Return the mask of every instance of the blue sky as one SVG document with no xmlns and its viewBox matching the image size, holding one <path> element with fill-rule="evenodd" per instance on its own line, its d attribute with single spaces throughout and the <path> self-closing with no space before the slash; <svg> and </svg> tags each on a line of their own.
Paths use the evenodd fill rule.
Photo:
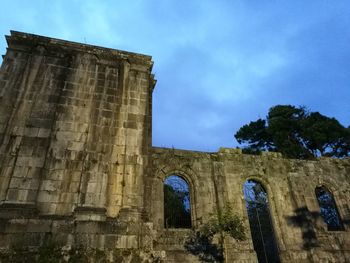
<svg viewBox="0 0 350 263">
<path fill-rule="evenodd" d="M 312 110 L 337 119 L 345 126 L 350 126 L 350 4 L 349 0 L 327 1 L 311 1 L 217 0 L 213 1 L 199 0 L 124 0 L 105 1 L 79 0 L 34 0 L 28 1 L 12 0 L 1 3 L 0 36 L 8 35 L 10 30 L 14 30 L 152 55 L 154 62 L 154 72 L 158 81 L 154 94 L 153 109 L 153 145 L 205 151 L 217 151 L 219 147 L 234 147 L 238 145 L 233 135 L 243 125 L 260 117 L 264 118 L 272 105 L 282 104 L 303 105 Z M 0 53 L 5 54 L 6 43 L 3 37 L 0 43 Z"/>
</svg>

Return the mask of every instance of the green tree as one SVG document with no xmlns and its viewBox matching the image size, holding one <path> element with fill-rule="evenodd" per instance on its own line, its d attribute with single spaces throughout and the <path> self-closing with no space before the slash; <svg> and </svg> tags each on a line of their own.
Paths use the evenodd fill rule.
<svg viewBox="0 0 350 263">
<path fill-rule="evenodd" d="M 230 204 L 226 204 L 226 205 L 223 209 L 219 209 L 217 214 L 212 215 L 209 220 L 205 224 L 201 225 L 198 229 L 189 236 L 185 244 L 185 248 L 192 253 L 199 256 L 200 259 L 205 262 L 222 262 L 228 260 L 225 257 L 224 253 L 227 249 L 225 247 L 225 236 L 230 236 L 238 241 L 242 241 L 246 239 L 246 229 L 242 218 L 233 212 L 233 210 Z M 215 234 L 218 238 L 218 244 L 215 244 L 213 241 Z"/>
<path fill-rule="evenodd" d="M 238 142 L 245 145 L 243 149 L 245 153 L 257 153 L 261 151 L 275 151 L 280 152 L 285 156 L 289 158 L 306 159 L 311 159 L 318 156 L 339 157 L 345 157 L 350 156 L 350 125 L 347 129 L 339 123 L 335 118 L 330 118 L 317 112 L 310 112 L 304 107 L 297 107 L 289 105 L 278 105 L 269 109 L 266 119 L 259 119 L 241 127 L 235 135 Z"/>
<path fill-rule="evenodd" d="M 164 202 L 165 204 L 164 208 L 165 228 L 188 228 L 191 224 L 190 209 L 185 206 L 187 196 L 189 193 L 185 191 L 178 191 L 174 189 L 170 186 L 164 183 Z"/>
</svg>

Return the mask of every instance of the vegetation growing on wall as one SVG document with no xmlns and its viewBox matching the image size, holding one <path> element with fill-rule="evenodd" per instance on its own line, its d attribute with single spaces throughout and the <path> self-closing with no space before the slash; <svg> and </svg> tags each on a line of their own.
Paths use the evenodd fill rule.
<svg viewBox="0 0 350 263">
<path fill-rule="evenodd" d="M 199 229 L 192 234 L 187 241 L 185 245 L 186 249 L 192 253 L 200 257 L 200 259 L 206 262 L 220 262 L 224 261 L 225 241 L 225 236 L 229 236 L 238 241 L 242 241 L 246 239 L 246 229 L 241 218 L 237 214 L 233 213 L 231 205 L 227 204 L 223 210 L 219 210 L 217 214 L 213 215 L 208 222 L 200 226 Z M 216 237 L 216 241 L 214 240 Z"/>
<path fill-rule="evenodd" d="M 82 246 L 78 246 L 66 247 L 50 238 L 44 240 L 42 245 L 36 248 L 24 245 L 24 242 L 19 241 L 16 245 L 11 246 L 10 249 L 5 252 L 0 253 L 0 262 L 27 262 L 50 263 L 78 263 L 97 262 L 101 263 L 106 262 L 106 256 L 105 251 L 100 250 L 95 248 L 90 248 Z M 114 257 L 118 258 L 120 251 L 114 251 Z"/>
</svg>

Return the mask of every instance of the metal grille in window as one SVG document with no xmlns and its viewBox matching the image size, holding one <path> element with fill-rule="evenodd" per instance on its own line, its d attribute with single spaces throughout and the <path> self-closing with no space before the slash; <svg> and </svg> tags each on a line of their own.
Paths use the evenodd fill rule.
<svg viewBox="0 0 350 263">
<path fill-rule="evenodd" d="M 337 207 L 332 194 L 324 186 L 320 186 L 315 189 L 315 193 L 320 207 L 320 214 L 324 221 L 327 225 L 327 229 L 330 231 L 337 231 L 344 230 L 344 227 L 340 218 Z"/>
<path fill-rule="evenodd" d="M 190 228 L 191 226 L 190 196 L 189 187 L 187 183 L 184 179 L 176 175 L 172 175 L 167 177 L 164 183 L 164 228 Z"/>
<path fill-rule="evenodd" d="M 257 254 L 258 260 L 260 262 L 280 262 L 277 244 L 275 238 L 274 231 L 271 219 L 268 201 L 268 197 L 266 192 L 260 183 L 253 180 L 247 180 L 244 185 L 243 189 L 249 221 L 254 248 Z"/>
</svg>

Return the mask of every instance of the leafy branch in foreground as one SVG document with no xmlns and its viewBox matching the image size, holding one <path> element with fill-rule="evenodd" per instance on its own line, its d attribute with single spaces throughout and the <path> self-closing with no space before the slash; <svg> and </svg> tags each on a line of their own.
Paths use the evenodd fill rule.
<svg viewBox="0 0 350 263">
<path fill-rule="evenodd" d="M 232 212 L 232 208 L 228 203 L 222 211 L 219 210 L 217 215 L 213 215 L 208 222 L 200 226 L 198 230 L 194 232 L 192 236 L 190 236 L 185 245 L 186 249 L 187 249 L 192 253 L 199 256 L 202 261 L 209 262 L 222 262 L 224 258 L 225 235 L 231 236 L 233 238 L 238 241 L 242 241 L 246 239 L 246 230 L 242 220 L 239 216 Z M 214 244 L 213 240 L 214 236 L 218 236 L 218 244 Z"/>
</svg>

